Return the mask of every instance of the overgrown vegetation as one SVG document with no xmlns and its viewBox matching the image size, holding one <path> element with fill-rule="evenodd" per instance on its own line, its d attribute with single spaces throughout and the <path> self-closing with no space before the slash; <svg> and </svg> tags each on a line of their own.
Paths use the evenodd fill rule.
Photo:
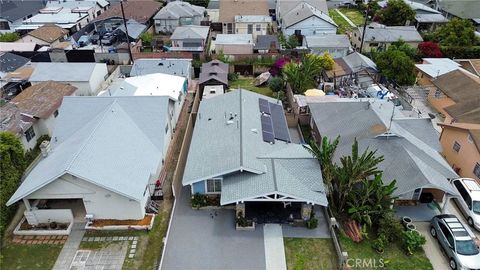
<svg viewBox="0 0 480 270">
<path fill-rule="evenodd" d="M 298 38 L 294 35 L 290 35 L 288 38 L 284 36 L 284 35 L 282 32 L 278 32 L 277 36 L 280 43 L 284 49 L 294 49 L 299 46 L 301 45 L 298 40 Z"/>
<path fill-rule="evenodd" d="M 0 42 L 14 42 L 20 39 L 20 35 L 16 32 L 11 32 L 13 33 L 8 33 L 0 34 Z"/>
<path fill-rule="evenodd" d="M 333 59 L 330 54 L 326 53 L 322 55 L 308 54 L 304 55 L 299 62 L 291 62 L 284 65 L 282 72 L 286 80 L 290 85 L 292 87 L 292 91 L 297 94 L 303 94 L 307 90 L 311 88 L 317 88 L 317 83 L 316 78 L 320 76 L 323 70 L 332 70 L 334 63 Z"/>
<path fill-rule="evenodd" d="M 13 133 L 7 132 L 0 132 L 0 139 L 0 195 L 0 239 L 3 239 L 4 234 L 7 227 L 16 210 L 15 204 L 9 207 L 5 206 L 7 202 L 16 190 L 19 184 L 25 169 L 27 165 L 22 144 L 18 138 Z"/>
<path fill-rule="evenodd" d="M 407 21 L 412 21 L 415 17 L 415 11 L 403 0 L 388 0 L 386 7 L 377 11 L 375 15 L 375 20 L 377 20 L 381 23 L 390 26 L 405 26 Z"/>
<path fill-rule="evenodd" d="M 470 47 L 476 45 L 479 43 L 478 39 L 475 35 L 475 28 L 473 24 L 470 20 L 454 18 L 431 34 L 426 36 L 426 39 L 436 42 L 443 46 L 454 47 Z"/>
<path fill-rule="evenodd" d="M 150 46 L 152 45 L 153 37 L 154 35 L 150 32 L 144 32 L 140 37 L 141 41 L 142 39 L 142 44 L 145 46 Z"/>
<path fill-rule="evenodd" d="M 400 85 L 414 85 L 416 77 L 415 70 L 415 64 L 414 60 L 416 56 L 416 50 L 411 47 L 403 41 L 400 40 L 391 44 L 387 50 L 379 52 L 372 51 L 373 59 L 384 76 L 388 79 Z"/>
</svg>

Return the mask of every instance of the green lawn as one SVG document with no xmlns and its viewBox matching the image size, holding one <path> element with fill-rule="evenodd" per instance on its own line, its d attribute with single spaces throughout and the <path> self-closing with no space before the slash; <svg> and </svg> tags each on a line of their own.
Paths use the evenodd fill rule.
<svg viewBox="0 0 480 270">
<path fill-rule="evenodd" d="M 2 258 L 0 261 L 0 269 L 5 270 L 10 270 L 37 269 L 41 270 L 46 269 L 52 269 L 53 266 L 63 246 L 64 245 L 53 245 L 41 244 L 31 245 L 9 243 L 2 248 L 1 253 Z"/>
<path fill-rule="evenodd" d="M 329 15 L 338 26 L 337 33 L 338 34 L 344 34 L 352 30 L 352 28 L 348 22 L 336 11 L 336 10 L 333 9 L 329 10 Z"/>
<path fill-rule="evenodd" d="M 300 269 L 304 270 L 323 269 L 337 269 L 338 267 L 337 256 L 331 239 L 317 239 L 309 238 L 311 239 L 299 238 L 284 238 L 287 267 L 288 270 Z"/>
<path fill-rule="evenodd" d="M 406 255 L 405 251 L 398 246 L 398 244 L 391 244 L 391 246 L 387 247 L 383 254 L 378 253 L 371 247 L 372 241 L 371 239 L 366 239 L 359 243 L 355 243 L 348 237 L 341 235 L 340 240 L 343 249 L 347 250 L 349 259 L 367 259 L 378 260 L 376 265 L 380 264 L 380 259 L 388 263 L 388 270 L 403 270 L 407 269 L 424 270 L 432 270 L 433 268 L 430 262 L 423 251 L 417 251 L 414 255 L 410 256 Z M 352 269 L 378 269 L 376 268 L 358 268 L 352 267 Z"/>
<path fill-rule="evenodd" d="M 241 88 L 255 92 L 264 95 L 268 96 L 273 97 L 273 93 L 269 87 L 268 86 L 256 87 L 253 83 L 254 78 L 244 77 L 240 77 L 240 78 L 234 81 L 229 82 L 230 86 L 230 90 Z"/>
<path fill-rule="evenodd" d="M 363 14 L 358 9 L 344 8 L 339 8 L 339 10 L 355 24 L 358 25 L 363 25 L 365 20 Z"/>
</svg>

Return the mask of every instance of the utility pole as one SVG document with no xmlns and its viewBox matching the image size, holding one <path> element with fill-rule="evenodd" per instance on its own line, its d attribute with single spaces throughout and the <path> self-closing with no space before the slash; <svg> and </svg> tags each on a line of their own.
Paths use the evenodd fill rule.
<svg viewBox="0 0 480 270">
<path fill-rule="evenodd" d="M 127 24 L 125 17 L 124 9 L 123 4 L 123 0 L 120 1 L 122 14 L 123 20 L 124 25 L 127 38 L 128 50 L 129 54 L 130 64 L 134 63 L 133 62 L 133 58 L 131 50 L 131 44 L 130 44 L 128 31 Z"/>
<path fill-rule="evenodd" d="M 365 20 L 363 28 L 362 37 L 360 47 L 360 53 L 362 53 L 363 46 L 364 42 L 365 34 L 368 20 L 368 16 L 370 9 L 370 2 L 369 4 L 368 2 L 367 7 L 365 14 Z"/>
</svg>

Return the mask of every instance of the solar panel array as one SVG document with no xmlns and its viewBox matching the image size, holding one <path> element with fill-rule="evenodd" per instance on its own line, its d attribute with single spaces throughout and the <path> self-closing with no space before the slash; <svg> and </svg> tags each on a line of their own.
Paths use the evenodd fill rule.
<svg viewBox="0 0 480 270">
<path fill-rule="evenodd" d="M 276 139 L 281 140 L 287 142 L 291 142 L 291 141 L 287 124 L 283 109 L 281 105 L 269 102 L 267 100 L 260 98 L 259 101 L 259 110 L 261 113 L 262 137 L 265 142 L 274 143 Z"/>
</svg>

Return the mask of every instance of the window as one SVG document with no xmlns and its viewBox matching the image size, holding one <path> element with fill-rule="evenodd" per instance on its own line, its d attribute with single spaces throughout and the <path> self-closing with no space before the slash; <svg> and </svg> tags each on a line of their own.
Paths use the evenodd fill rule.
<svg viewBox="0 0 480 270">
<path fill-rule="evenodd" d="M 55 110 L 53 114 L 55 118 L 57 117 L 59 113 L 57 109 L 56 112 Z"/>
<path fill-rule="evenodd" d="M 473 172 L 476 177 L 480 178 L 480 163 L 477 162 L 474 168 Z"/>
<path fill-rule="evenodd" d="M 24 133 L 27 141 L 28 142 L 35 137 L 35 133 L 33 127 L 33 126 L 31 127 Z"/>
<path fill-rule="evenodd" d="M 253 25 L 252 24 L 248 24 L 247 31 L 248 34 L 252 34 L 253 32 Z"/>
<path fill-rule="evenodd" d="M 232 23 L 228 23 L 227 26 L 227 34 L 232 34 L 233 32 L 233 24 Z"/>
<path fill-rule="evenodd" d="M 461 146 L 456 140 L 453 145 L 453 150 L 458 153 L 461 147 Z"/>
<path fill-rule="evenodd" d="M 451 246 L 452 247 L 454 247 L 454 241 L 453 236 L 448 229 L 443 223 L 439 223 L 439 226 L 441 230 L 448 242 Z"/>
<path fill-rule="evenodd" d="M 221 191 L 221 184 L 222 179 L 218 179 L 213 178 L 215 179 L 208 179 L 206 182 L 207 187 L 206 189 L 207 193 L 220 193 Z"/>
<path fill-rule="evenodd" d="M 441 91 L 438 89 L 436 89 L 435 92 L 435 98 L 439 99 L 440 97 L 441 99 Z"/>
<path fill-rule="evenodd" d="M 98 12 L 97 10 L 97 15 L 98 17 L 101 13 L 100 9 Z"/>
<path fill-rule="evenodd" d="M 0 21 L 0 30 L 10 30 L 10 27 L 8 22 L 6 21 Z"/>
<path fill-rule="evenodd" d="M 256 26 L 256 31 L 259 32 L 261 31 L 261 26 L 262 25 L 258 24 Z"/>
</svg>

